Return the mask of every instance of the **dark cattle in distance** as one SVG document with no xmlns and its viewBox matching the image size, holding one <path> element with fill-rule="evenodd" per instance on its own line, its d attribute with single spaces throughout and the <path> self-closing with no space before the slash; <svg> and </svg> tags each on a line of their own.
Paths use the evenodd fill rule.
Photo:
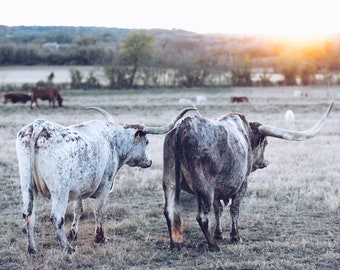
<svg viewBox="0 0 340 270">
<path fill-rule="evenodd" d="M 232 96 L 230 99 L 232 103 L 249 103 L 249 101 L 248 97 L 244 96 Z"/>
<path fill-rule="evenodd" d="M 18 92 L 8 92 L 4 94 L 4 104 L 7 104 L 8 102 L 15 103 L 25 103 L 30 100 L 31 100 L 31 96 L 30 95 Z"/>
<path fill-rule="evenodd" d="M 216 251 L 221 250 L 215 239 L 223 239 L 222 234 L 221 216 L 223 209 L 222 200 L 226 206 L 231 202 L 230 207 L 231 222 L 230 243 L 237 243 L 241 242 L 238 226 L 239 209 L 247 188 L 247 180 L 250 173 L 258 169 L 265 168 L 268 163 L 264 156 L 265 148 L 267 144 L 267 137 L 274 137 L 287 140 L 306 140 L 316 135 L 327 118 L 333 106 L 333 101 L 324 115 L 311 129 L 303 131 L 291 131 L 254 122 L 248 122 L 243 114 L 229 113 L 214 121 L 198 116 L 186 118 L 165 136 L 163 151 L 163 187 L 165 198 L 164 214 L 167 222 L 171 248 L 180 248 L 183 241 L 183 222 L 181 214 L 180 195 L 181 190 L 194 194 L 198 200 L 198 213 L 196 219 L 208 243 L 209 250 Z M 210 220 L 209 213 L 214 208 L 216 224 L 213 236 L 210 230 Z"/>
<path fill-rule="evenodd" d="M 55 108 L 55 101 L 59 101 L 58 102 L 59 107 L 62 107 L 62 104 L 63 100 L 60 94 L 58 89 L 55 87 L 32 87 L 31 90 L 31 107 L 32 109 L 34 102 L 38 108 L 39 106 L 37 100 L 39 99 L 43 100 L 47 100 L 49 101 L 49 105 L 50 107 L 52 103 L 53 108 L 54 106 Z"/>
</svg>

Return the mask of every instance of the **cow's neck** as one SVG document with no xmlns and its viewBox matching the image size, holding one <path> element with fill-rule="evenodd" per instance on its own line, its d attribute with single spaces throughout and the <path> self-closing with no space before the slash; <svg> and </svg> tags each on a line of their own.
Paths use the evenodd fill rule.
<svg viewBox="0 0 340 270">
<path fill-rule="evenodd" d="M 118 168 L 119 168 L 124 165 L 128 158 L 130 154 L 132 147 L 134 137 L 130 130 L 122 129 L 118 129 L 117 132 L 115 140 L 115 144 L 117 152 L 119 164 L 118 163 Z"/>
</svg>

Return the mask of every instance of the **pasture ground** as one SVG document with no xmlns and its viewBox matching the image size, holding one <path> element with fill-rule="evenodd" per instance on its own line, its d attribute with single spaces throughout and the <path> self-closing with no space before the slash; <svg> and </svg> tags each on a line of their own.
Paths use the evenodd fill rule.
<svg viewBox="0 0 340 270">
<path fill-rule="evenodd" d="M 339 269 L 340 263 L 340 153 L 340 87 L 312 88 L 249 88 L 119 91 L 104 92 L 94 91 L 63 91 L 65 108 L 48 108 L 46 102 L 40 102 L 42 108 L 30 110 L 29 105 L 15 104 L 0 105 L 0 182 L 1 190 L 0 213 L 0 269 L 239 269 Z M 153 160 L 153 166 L 147 169 L 123 167 L 116 178 L 114 190 L 109 196 L 104 211 L 105 221 L 104 228 L 107 239 L 106 244 L 94 244 L 93 200 L 85 200 L 85 212 L 80 221 L 78 239 L 72 243 L 76 250 L 71 256 L 61 249 L 49 219 L 51 203 L 47 200 L 37 199 L 35 236 L 38 254 L 28 255 L 26 248 L 26 237 L 23 233 L 22 203 L 15 146 L 16 133 L 23 126 L 38 118 L 45 118 L 67 126 L 89 120 L 103 118 L 97 112 L 82 110 L 87 106 L 99 106 L 110 112 L 118 124 L 141 122 L 150 125 L 163 125 L 185 106 L 178 100 L 191 99 L 195 104 L 197 96 L 202 103 L 197 105 L 202 116 L 214 118 L 231 111 L 243 112 L 249 120 L 287 128 L 304 129 L 311 127 L 326 110 L 330 101 L 335 99 L 335 106 L 330 118 L 318 136 L 308 141 L 294 142 L 270 138 L 266 153 L 270 165 L 265 169 L 257 171 L 250 175 L 248 191 L 241 206 L 239 223 L 244 242 L 238 245 L 228 245 L 230 222 L 228 207 L 223 214 L 224 240 L 219 241 L 222 251 L 217 253 L 208 252 L 205 239 L 195 219 L 197 208 L 195 197 L 182 192 L 184 224 L 184 245 L 181 251 L 168 249 L 168 232 L 163 212 L 164 200 L 162 188 L 162 147 L 164 136 L 150 135 L 149 153 Z M 229 98 L 233 95 L 248 96 L 250 103 L 231 104 Z M 284 112 L 289 109 L 294 110 L 296 122 L 284 123 Z M 66 216 L 66 229 L 70 228 L 72 216 L 72 203 L 70 203 Z M 308 91 L 308 98 L 296 97 L 294 91 Z"/>
</svg>

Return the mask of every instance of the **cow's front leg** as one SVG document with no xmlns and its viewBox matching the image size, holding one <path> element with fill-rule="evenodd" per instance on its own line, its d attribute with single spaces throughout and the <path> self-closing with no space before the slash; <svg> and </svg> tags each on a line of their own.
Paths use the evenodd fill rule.
<svg viewBox="0 0 340 270">
<path fill-rule="evenodd" d="M 75 240 L 77 239 L 78 229 L 79 220 L 83 212 L 83 209 L 82 200 L 78 200 L 74 202 L 74 216 L 72 224 L 68 237 L 69 240 Z"/>
<path fill-rule="evenodd" d="M 216 226 L 214 235 L 215 239 L 223 239 L 222 230 L 221 216 L 223 211 L 223 207 L 220 201 L 218 200 L 214 200 L 214 205 L 213 203 L 215 216 L 216 222 Z"/>
<path fill-rule="evenodd" d="M 58 194 L 54 196 L 52 195 L 52 204 L 51 217 L 50 219 L 56 231 L 57 236 L 60 242 L 62 247 L 64 248 L 70 253 L 74 252 L 75 250 L 70 244 L 67 239 L 64 228 L 65 224 L 65 214 L 67 206 L 68 201 L 68 197 L 67 196 L 66 197 L 64 192 L 61 193 L 63 194 Z"/>
<path fill-rule="evenodd" d="M 101 243 L 105 242 L 105 239 L 103 227 L 103 209 L 105 201 L 106 198 L 110 190 L 111 185 L 107 185 L 103 190 L 99 197 L 96 199 L 94 212 L 95 220 L 95 239 L 96 243 Z M 107 181 L 107 183 L 112 183 L 111 181 Z"/>
<path fill-rule="evenodd" d="M 199 194 L 198 197 L 198 214 L 196 218 L 199 224 L 201 229 L 204 234 L 209 246 L 209 250 L 212 251 L 220 251 L 220 248 L 217 243 L 215 239 L 211 236 L 209 224 L 209 213 L 211 209 L 212 204 L 212 200 L 211 195 Z"/>
</svg>

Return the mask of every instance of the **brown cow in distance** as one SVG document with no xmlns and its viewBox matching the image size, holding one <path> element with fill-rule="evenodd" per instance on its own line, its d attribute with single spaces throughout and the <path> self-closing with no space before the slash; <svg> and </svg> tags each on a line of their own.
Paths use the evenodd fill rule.
<svg viewBox="0 0 340 270">
<path fill-rule="evenodd" d="M 249 103 L 249 101 L 248 97 L 244 96 L 232 96 L 230 99 L 232 103 Z"/>
<path fill-rule="evenodd" d="M 8 92 L 4 94 L 4 104 L 7 104 L 9 102 L 14 103 L 18 103 L 18 102 L 22 103 L 26 103 L 27 101 L 31 100 L 31 96 L 30 95 L 18 92 Z"/>
<path fill-rule="evenodd" d="M 49 106 L 51 106 L 51 102 L 54 108 L 55 106 L 55 102 L 57 99 L 59 107 L 63 106 L 62 105 L 62 102 L 63 100 L 57 88 L 55 87 L 32 87 L 31 90 L 31 108 L 33 107 L 33 103 L 35 103 L 38 108 L 39 106 L 37 102 L 38 99 L 44 100 L 48 100 L 49 102 Z"/>
</svg>

